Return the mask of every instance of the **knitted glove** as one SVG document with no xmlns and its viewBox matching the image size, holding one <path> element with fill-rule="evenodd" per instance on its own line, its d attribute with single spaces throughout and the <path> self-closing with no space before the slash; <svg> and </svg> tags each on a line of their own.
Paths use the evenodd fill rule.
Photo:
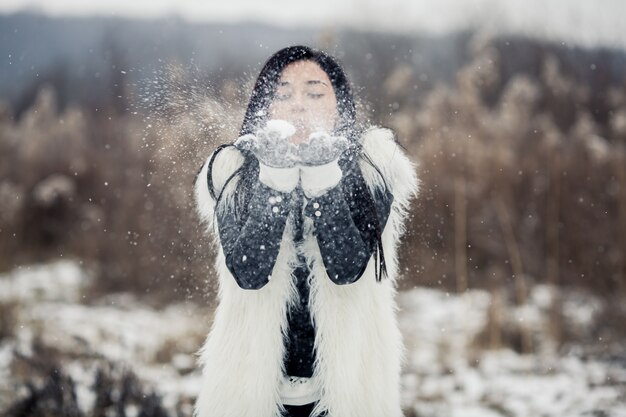
<svg viewBox="0 0 626 417">
<path fill-rule="evenodd" d="M 297 184 L 299 179 L 299 168 L 295 165 L 298 161 L 296 146 L 287 139 L 295 133 L 295 128 L 286 121 L 278 120 L 270 120 L 264 128 L 260 129 L 254 134 L 243 135 L 235 141 L 234 145 L 240 149 L 253 153 L 259 162 L 259 181 L 278 191 L 285 192 L 291 192 Z"/>
<path fill-rule="evenodd" d="M 298 147 L 301 167 L 301 185 L 305 194 L 309 198 L 318 197 L 338 184 L 342 177 L 342 172 L 339 166 L 338 162 L 340 154 L 349 147 L 349 141 L 344 137 L 338 137 L 332 136 L 325 132 L 315 132 L 309 136 L 309 140 Z"/>
<path fill-rule="evenodd" d="M 313 132 L 309 137 L 307 142 L 303 143 L 298 146 L 298 155 L 301 166 L 313 166 L 326 164 L 338 158 L 341 153 L 349 147 L 349 142 L 345 137 L 339 136 L 332 136 L 326 132 Z"/>
<path fill-rule="evenodd" d="M 298 162 L 297 147 L 288 140 L 295 132 L 295 127 L 288 122 L 281 120 L 271 120 L 262 128 L 257 130 L 255 134 L 248 134 L 242 136 L 235 141 L 234 145 L 241 149 L 252 152 L 257 158 L 259 162 L 271 167 L 278 168 L 287 168 L 294 167 Z"/>
</svg>

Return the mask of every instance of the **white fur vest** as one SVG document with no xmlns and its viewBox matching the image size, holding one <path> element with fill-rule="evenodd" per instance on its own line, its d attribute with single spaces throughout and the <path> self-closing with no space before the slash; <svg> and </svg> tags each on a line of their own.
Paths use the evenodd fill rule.
<svg viewBox="0 0 626 417">
<path fill-rule="evenodd" d="M 207 189 L 207 160 L 196 181 L 195 195 L 198 212 L 217 243 L 216 267 L 219 279 L 218 304 L 210 331 L 199 354 L 203 372 L 201 390 L 194 409 L 195 417 L 279 417 L 283 409 L 279 397 L 279 385 L 284 369 L 284 336 L 288 330 L 287 311 L 299 296 L 291 273 L 299 251 L 313 267 L 309 279 L 310 291 L 309 306 L 316 332 L 314 345 L 316 350 L 314 379 L 319 385 L 321 398 L 311 416 L 317 416 L 326 409 L 329 417 L 402 417 L 400 394 L 400 375 L 405 356 L 405 348 L 397 322 L 396 281 L 398 274 L 397 244 L 404 231 L 404 222 L 411 198 L 417 195 L 419 184 L 413 164 L 394 140 L 393 132 L 389 129 L 374 127 L 365 132 L 361 138 L 364 149 L 383 175 L 393 194 L 391 211 L 382 235 L 388 277 L 376 283 L 374 256 L 370 261 L 363 275 L 353 284 L 338 285 L 331 281 L 324 268 L 316 238 L 311 232 L 313 225 L 311 219 L 305 218 L 303 243 L 296 248 L 293 239 L 292 221 L 287 222 L 271 281 L 259 290 L 245 290 L 239 287 L 226 265 L 214 219 L 215 204 Z M 221 190 L 227 178 L 243 163 L 243 156 L 235 148 L 224 149 L 213 165 L 213 181 L 216 190 Z M 359 163 L 366 182 L 371 190 L 382 186 L 380 177 L 372 166 L 361 159 Z M 224 189 L 224 207 L 233 204 L 234 180 Z"/>
</svg>

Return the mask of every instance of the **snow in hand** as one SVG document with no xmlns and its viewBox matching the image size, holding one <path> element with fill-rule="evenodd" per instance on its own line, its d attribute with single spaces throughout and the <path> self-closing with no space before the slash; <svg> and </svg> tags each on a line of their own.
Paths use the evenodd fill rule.
<svg viewBox="0 0 626 417">
<path fill-rule="evenodd" d="M 258 130 L 253 134 L 246 134 L 237 139 L 234 144 L 241 149 L 247 150 L 255 154 L 260 161 L 272 167 L 292 167 L 296 165 L 312 166 L 325 164 L 334 160 L 345 150 L 349 147 L 349 142 L 345 137 L 332 135 L 328 132 L 318 129 L 311 133 L 305 142 L 297 144 L 291 142 L 290 138 L 296 133 L 296 127 L 288 121 L 277 119 L 273 119 L 268 121 L 264 127 Z"/>
</svg>

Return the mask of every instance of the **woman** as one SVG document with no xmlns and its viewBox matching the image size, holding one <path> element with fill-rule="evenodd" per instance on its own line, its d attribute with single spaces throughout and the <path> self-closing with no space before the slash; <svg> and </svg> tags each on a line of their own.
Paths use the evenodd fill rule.
<svg viewBox="0 0 626 417">
<path fill-rule="evenodd" d="M 199 354 L 203 370 L 202 387 L 194 409 L 196 417 L 276 417 L 280 416 L 377 417 L 400 417 L 400 372 L 405 353 L 396 318 L 395 285 L 398 270 L 396 248 L 411 197 L 417 194 L 418 184 L 413 163 L 407 158 L 389 129 L 357 127 L 355 106 L 348 80 L 338 63 L 330 55 L 301 45 L 280 50 L 267 61 L 257 78 L 237 141 L 217 148 L 204 164 L 195 180 L 196 209 L 215 237 L 218 250 L 216 265 L 219 280 L 218 305 L 209 335 Z"/>
</svg>

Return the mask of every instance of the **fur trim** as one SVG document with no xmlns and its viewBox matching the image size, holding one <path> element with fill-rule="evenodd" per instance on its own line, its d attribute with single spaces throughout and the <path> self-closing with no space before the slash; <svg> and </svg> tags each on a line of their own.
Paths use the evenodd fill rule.
<svg viewBox="0 0 626 417">
<path fill-rule="evenodd" d="M 397 245 L 405 230 L 404 221 L 408 215 L 411 199 L 418 196 L 420 183 L 416 173 L 417 165 L 410 160 L 396 141 L 395 134 L 391 129 L 374 127 L 369 129 L 363 134 L 361 142 L 365 153 L 382 173 L 382 178 L 373 166 L 364 160 L 360 161 L 361 169 L 366 182 L 372 191 L 377 187 L 389 186 L 394 198 L 387 224 L 383 232 L 383 249 L 385 253 L 388 276 L 395 283 L 398 274 L 397 255 Z"/>
<path fill-rule="evenodd" d="M 337 285 L 330 280 L 323 265 L 317 240 L 311 233 L 307 233 L 302 251 L 313 268 L 310 280 L 311 291 L 310 300 L 311 312 L 316 324 L 316 335 L 315 346 L 317 350 L 315 371 L 316 379 L 321 383 L 322 397 L 311 416 L 317 416 L 326 409 L 330 416 L 363 417 L 374 417 L 381 416 L 402 417 L 400 395 L 401 385 L 400 378 L 402 365 L 407 357 L 401 333 L 398 326 L 395 283 L 397 278 L 397 242 L 404 231 L 403 219 L 407 212 L 410 198 L 418 194 L 418 182 L 414 166 L 395 141 L 392 130 L 373 127 L 362 136 L 362 144 L 366 153 L 381 173 L 383 178 L 368 162 L 361 160 L 360 166 L 367 184 L 371 188 L 389 186 L 394 196 L 392 207 L 382 238 L 388 266 L 388 279 L 377 283 L 375 279 L 375 259 L 371 258 L 362 277 L 353 284 Z M 312 219 L 305 219 L 305 231 L 313 228 Z"/>
<path fill-rule="evenodd" d="M 384 178 L 388 181 L 395 200 L 402 209 L 408 209 L 411 198 L 417 197 L 419 190 L 419 181 L 416 174 L 417 165 L 410 160 L 396 141 L 395 134 L 391 129 L 374 127 L 367 130 L 363 135 L 361 141 L 364 151 L 382 173 Z M 381 179 L 377 172 L 365 161 L 360 161 L 361 168 L 368 185 L 382 187 Z"/>
<path fill-rule="evenodd" d="M 283 340 L 288 330 L 287 312 L 289 303 L 284 300 L 297 300 L 298 294 L 291 273 L 296 261 L 294 246 L 287 243 L 292 232 L 290 227 L 286 227 L 283 241 L 270 282 L 258 290 L 245 290 L 240 288 L 226 267 L 223 252 L 220 247 L 216 262 L 219 280 L 218 304 L 210 331 L 201 350 L 199 363 L 202 368 L 202 386 L 195 406 L 194 417 L 255 417 L 259 416 L 280 417 L 279 381 L 285 371 L 283 358 L 285 353 Z"/>
<path fill-rule="evenodd" d="M 193 413 L 197 417 L 279 417 L 284 410 L 279 397 L 279 382 L 284 371 L 284 339 L 288 330 L 287 314 L 289 307 L 297 301 L 298 295 L 292 272 L 299 252 L 303 254 L 313 269 L 308 279 L 311 290 L 309 303 L 316 332 L 314 378 L 321 392 L 321 398 L 311 416 L 317 416 L 326 410 L 330 417 L 401 417 L 400 374 L 406 353 L 397 321 L 397 306 L 395 302 L 397 272 L 397 243 L 404 230 L 403 225 L 410 198 L 418 194 L 418 183 L 414 166 L 393 139 L 393 133 L 388 129 L 375 128 L 367 131 L 362 138 L 363 147 L 384 178 L 365 161 L 359 161 L 365 179 L 371 189 L 388 184 L 394 196 L 391 212 L 382 237 L 390 280 L 375 281 L 375 261 L 371 259 L 362 277 L 353 284 L 339 285 L 330 280 L 324 268 L 311 219 L 304 218 L 304 243 L 294 246 L 291 214 L 286 227 L 271 281 L 259 290 L 244 290 L 239 287 L 225 265 L 224 254 L 219 246 L 216 261 L 219 282 L 218 305 L 210 332 L 200 352 L 200 364 L 203 368 L 202 387 Z M 213 221 L 213 203 L 206 187 L 206 165 L 200 173 L 196 186 L 196 200 L 198 212 L 204 221 Z M 241 155 L 230 152 L 216 157 L 213 170 L 216 189 L 237 168 Z M 232 202 L 230 184 L 225 192 L 225 210 Z"/>
<path fill-rule="evenodd" d="M 219 236 L 215 222 L 215 202 L 209 192 L 207 174 L 209 164 L 215 153 L 214 151 L 206 160 L 196 179 L 194 186 L 195 207 L 200 219 L 207 227 L 207 231 L 219 242 Z M 240 151 L 234 147 L 225 147 L 215 157 L 212 168 L 212 181 L 217 196 L 220 193 L 230 175 L 243 165 L 244 158 Z M 224 203 L 221 207 L 232 207 L 233 203 L 234 192 L 236 188 L 237 178 L 234 178 L 229 184 L 227 190 L 224 190 Z"/>
</svg>

